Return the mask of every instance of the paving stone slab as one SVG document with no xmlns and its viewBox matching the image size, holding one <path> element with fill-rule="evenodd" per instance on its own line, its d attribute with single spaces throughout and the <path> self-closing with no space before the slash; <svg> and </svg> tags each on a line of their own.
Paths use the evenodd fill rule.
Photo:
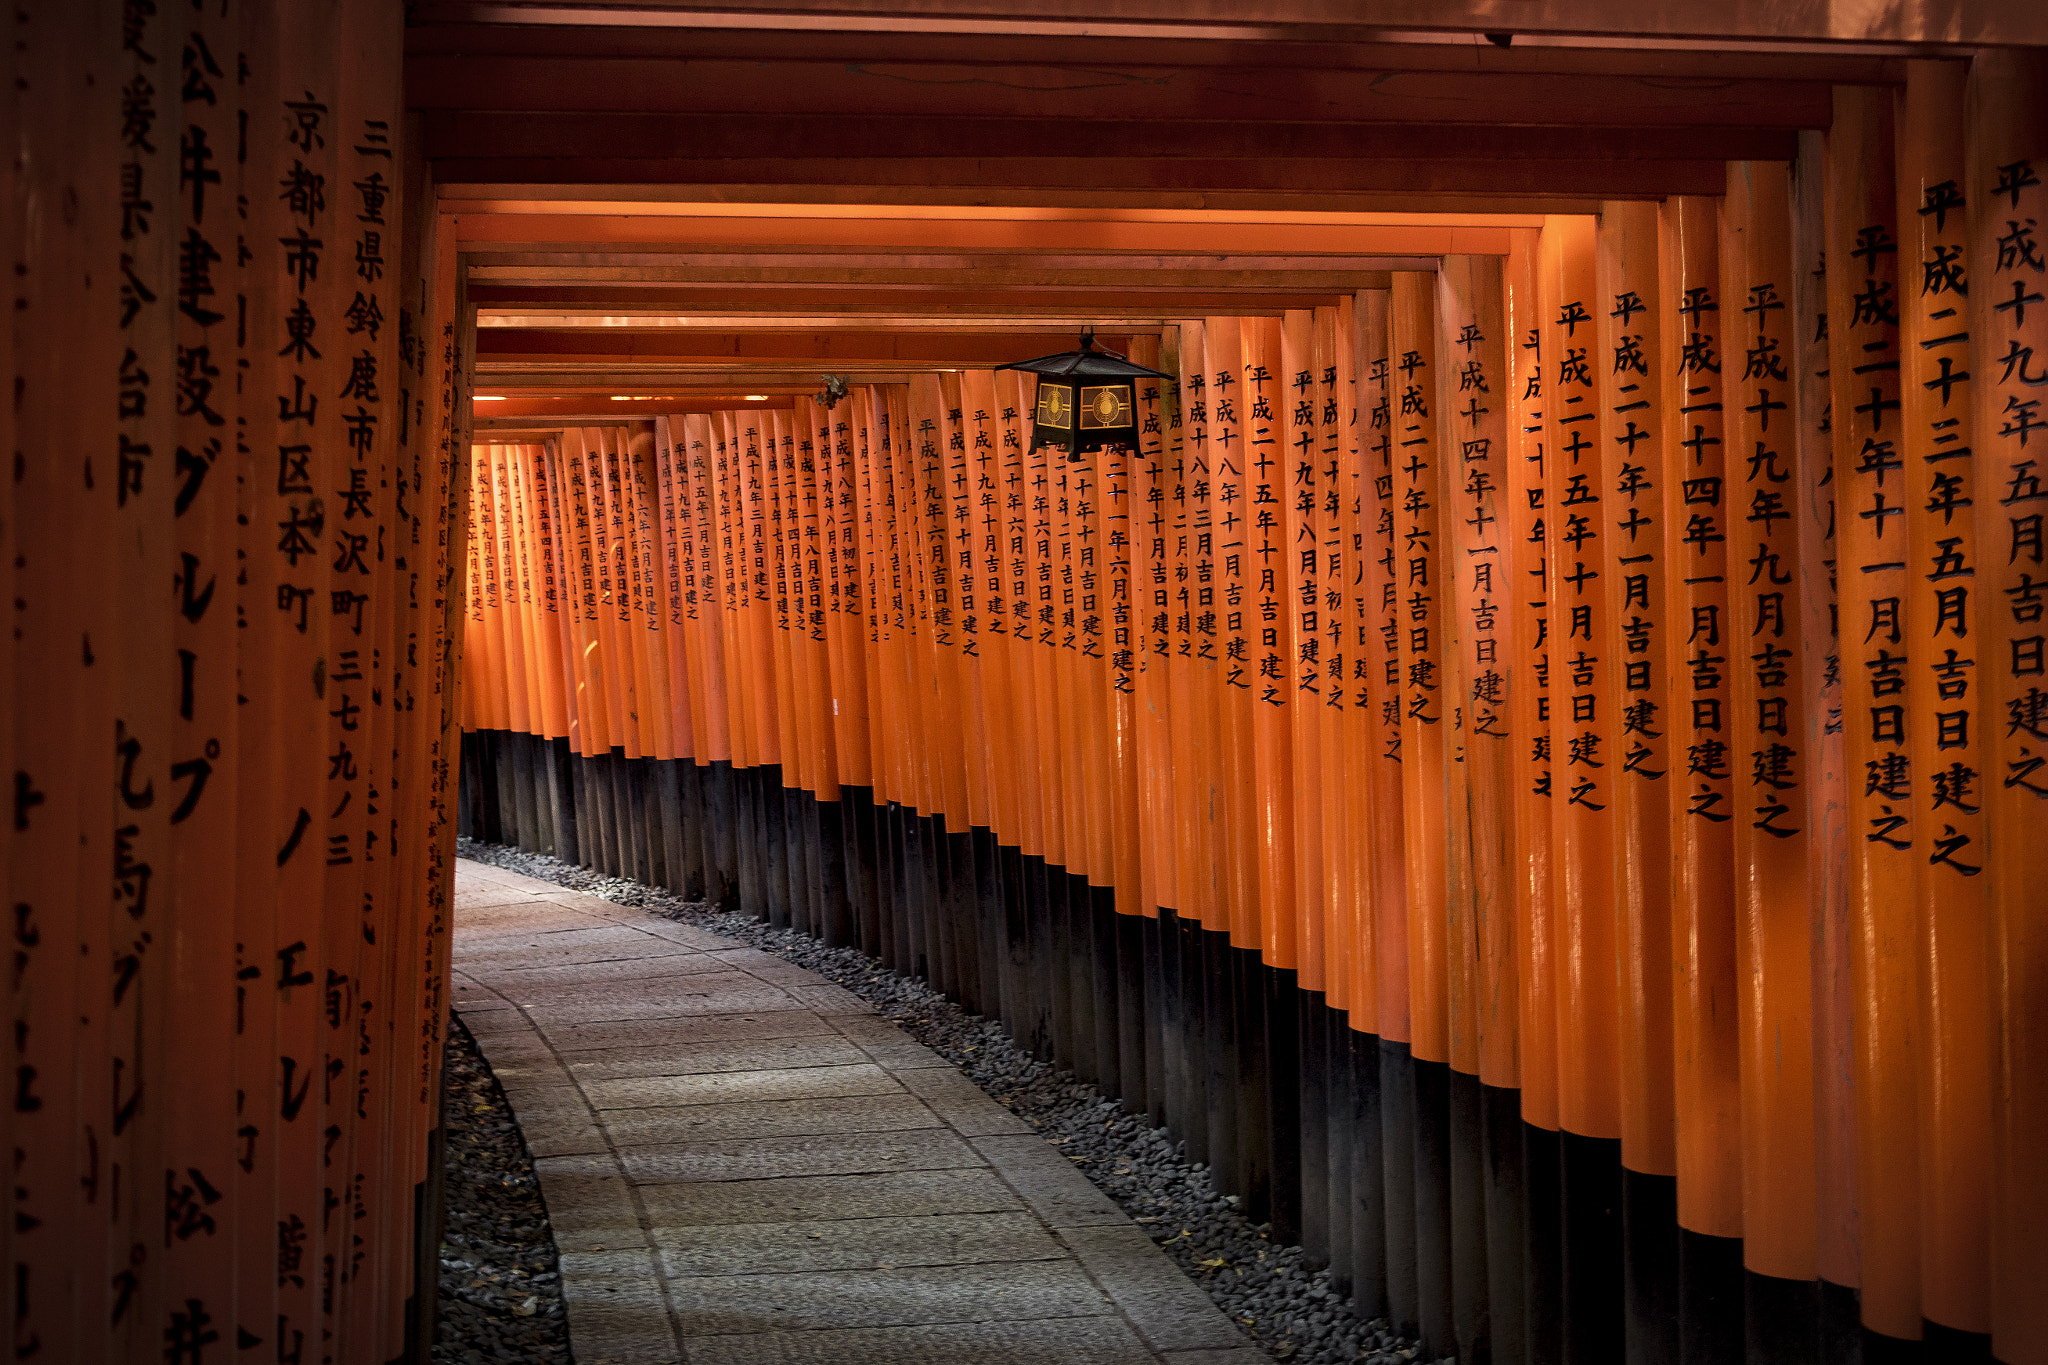
<svg viewBox="0 0 2048 1365">
<path fill-rule="evenodd" d="M 454 997 L 451 1007 L 467 1021 L 470 1015 L 498 1011 L 515 1011 L 510 1002 L 503 999 L 479 984 L 465 980 L 459 975 L 453 979 Z"/>
<path fill-rule="evenodd" d="M 940 1126 L 941 1121 L 924 1103 L 905 1093 L 858 1096 L 607 1110 L 599 1118 L 612 1146 L 624 1154 L 628 1148 L 674 1142 L 872 1132 L 898 1132 Z"/>
<path fill-rule="evenodd" d="M 614 1167 L 607 1171 L 593 1171 L 581 1156 L 535 1157 L 535 1170 L 559 1245 L 565 1236 L 581 1239 L 594 1230 L 616 1231 L 622 1235 L 606 1240 L 607 1245 L 644 1245 L 647 1240 L 631 1189 Z"/>
<path fill-rule="evenodd" d="M 733 1224 L 1021 1210 L 1025 1206 L 1015 1192 L 987 1168 L 975 1168 L 872 1175 L 811 1177 L 749 1181 L 660 1184 L 642 1188 L 641 1197 L 652 1230 Z"/>
<path fill-rule="evenodd" d="M 1031 1126 L 991 1098 L 957 1069 L 949 1068 L 910 1069 L 893 1073 L 898 1082 L 923 1101 L 954 1130 L 968 1137 L 1033 1134 Z"/>
<path fill-rule="evenodd" d="M 522 1077 L 515 1075 L 500 1078 L 508 1098 L 515 1104 L 515 1113 L 522 1117 L 529 1113 L 572 1120 L 579 1119 L 590 1123 L 592 1116 L 591 1109 L 582 1092 L 571 1084 L 544 1084 L 545 1078 L 537 1078 L 541 1083 L 521 1084 Z"/>
<path fill-rule="evenodd" d="M 1064 1157 L 1039 1135 L 995 1136 L 970 1138 L 971 1143 L 1050 1226 L 1057 1228 L 1129 1223 L 1128 1217 Z"/>
<path fill-rule="evenodd" d="M 691 1365 L 1033 1365 L 1137 1365 L 1156 1360 L 1119 1318 L 1058 1318 L 1049 1322 L 979 1322 L 933 1326 L 891 1326 L 820 1332 L 763 1332 L 757 1336 L 693 1336 L 687 1340 Z"/>
<path fill-rule="evenodd" d="M 789 992 L 807 1008 L 822 1014 L 853 1014 L 874 1013 L 873 1007 L 859 997 L 839 986 L 832 984 L 789 987 Z"/>
<path fill-rule="evenodd" d="M 575 1075 L 584 1082 L 643 1076 L 683 1075 L 861 1064 L 870 1061 L 870 1056 L 845 1039 L 834 1035 L 802 1036 L 680 1046 L 670 1043 L 605 1049 L 601 1055 L 586 1057 L 576 1053 L 563 1054 Z"/>
<path fill-rule="evenodd" d="M 759 948 L 737 945 L 713 950 L 709 954 L 741 971 L 800 974 L 803 980 L 800 984 L 822 984 L 824 979 L 816 973 L 789 963 Z"/>
<path fill-rule="evenodd" d="M 749 1040 L 833 1035 L 836 1031 L 820 1017 L 800 1009 L 677 1018 L 582 1022 L 550 1028 L 549 1040 L 567 1060 L 595 1060 L 578 1054 L 629 1048 L 663 1046 L 681 1048 Z"/>
<path fill-rule="evenodd" d="M 670 1276 L 727 1274 L 736 1265 L 761 1274 L 876 1268 L 1061 1259 L 1069 1252 L 1028 1212 L 890 1217 L 724 1226 L 713 1229 L 663 1229 L 655 1237 L 664 1270 Z"/>
<path fill-rule="evenodd" d="M 637 907 L 630 907 L 589 893 L 550 884 L 542 883 L 543 890 L 537 894 L 542 898 L 569 907 L 597 912 L 627 911 L 638 917 L 645 917 L 647 912 Z"/>
<path fill-rule="evenodd" d="M 670 1365 L 684 1358 L 659 1294 L 649 1296 L 616 1293 L 597 1298 L 569 1299 L 565 1278 L 565 1300 L 573 1359 L 580 1365 Z"/>
<path fill-rule="evenodd" d="M 464 1024 L 489 1054 L 484 1041 L 487 1037 L 493 1044 L 502 1041 L 512 1042 L 534 1039 L 540 1036 L 532 1024 L 518 1008 L 494 995 L 483 995 L 481 987 L 470 987 L 477 995 L 470 997 L 459 997 L 454 1007 L 460 1015 Z"/>
<path fill-rule="evenodd" d="M 582 1023 L 614 1023 L 786 1010 L 809 1012 L 802 1002 L 762 985 L 756 993 L 734 994 L 717 998 L 643 1000 L 624 995 L 595 1003 L 573 1004 L 549 1003 L 528 1006 L 537 1023 L 550 1031 L 564 1025 Z M 563 1001 L 576 998 L 572 995 L 565 995 Z"/>
<path fill-rule="evenodd" d="M 837 1066 L 817 1066 L 743 1072 L 721 1072 L 679 1076 L 631 1077 L 587 1083 L 583 1090 L 599 1110 L 653 1106 L 670 1107 L 699 1103 L 834 1097 L 901 1092 L 898 1081 L 869 1062 Z"/>
<path fill-rule="evenodd" d="M 658 1292 L 660 1278 L 656 1266 L 658 1251 L 646 1245 L 622 1243 L 616 1245 L 596 1244 L 558 1248 L 558 1261 L 566 1282 L 574 1284 L 576 1297 L 592 1297 L 596 1294 L 629 1289 L 637 1294 L 652 1287 Z"/>
<path fill-rule="evenodd" d="M 491 987 L 520 1006 L 547 1007 L 573 1002 L 588 1005 L 601 1005 L 613 1002 L 667 1008 L 719 1003 L 743 1010 L 751 999 L 784 999 L 783 992 L 746 974 L 725 969 L 696 972 L 653 980 L 613 983 L 491 981 Z"/>
<path fill-rule="evenodd" d="M 1146 1365 L 1155 1360 L 1121 1320 L 1112 1316 L 1036 1321 L 765 1333 L 753 1335 L 686 1339 L 691 1365 L 921 1365 Z"/>
<path fill-rule="evenodd" d="M 910 1267 L 768 1275 L 732 1275 L 679 1278 L 668 1281 L 670 1303 L 685 1337 L 755 1332 L 1083 1316 L 1107 1312 L 1108 1305 L 1088 1277 L 1070 1260 L 928 1267 Z"/>
<path fill-rule="evenodd" d="M 740 1180 L 829 1175 L 845 1175 L 984 1166 L 984 1162 L 957 1134 L 941 1126 L 914 1130 L 719 1140 L 630 1147 L 619 1152 L 617 1160 L 628 1179 L 637 1183 L 679 1181 Z"/>
<path fill-rule="evenodd" d="M 534 897 L 515 889 L 492 886 L 457 891 L 451 900 L 451 906 L 459 914 L 502 905 L 517 905 L 530 907 L 534 902 Z"/>
<path fill-rule="evenodd" d="M 521 934 L 541 936 L 602 927 L 603 922 L 581 912 L 537 901 L 528 903 L 504 903 L 469 909 L 457 909 L 456 935 L 460 938 L 490 939 Z"/>
<path fill-rule="evenodd" d="M 715 974 L 721 969 L 706 954 L 673 950 L 657 955 L 605 959 L 596 961 L 539 964 L 510 958 L 494 963 L 472 963 L 466 968 L 471 977 L 502 991 L 517 993 L 530 986 L 585 987 Z"/>
<path fill-rule="evenodd" d="M 1150 1346 L 1158 1350 L 1230 1350 L 1246 1347 L 1246 1340 L 1200 1288 L 1163 1256 L 1146 1233 L 1128 1224 L 1063 1228 L 1060 1239 L 1073 1249 L 1079 1261 Z"/>
<path fill-rule="evenodd" d="M 875 1014 L 828 1016 L 829 1022 L 878 1064 L 891 1071 L 914 1069 L 957 1069 L 937 1053 L 910 1038 L 893 1023 Z"/>
<path fill-rule="evenodd" d="M 649 918 L 637 923 L 635 927 L 644 934 L 707 951 L 731 945 L 732 941 L 696 927 L 658 918 Z"/>
<path fill-rule="evenodd" d="M 459 950 L 456 955 L 458 966 L 491 960 L 503 956 L 533 963 L 549 956 L 590 953 L 592 961 L 604 956 L 625 955 L 644 950 L 647 939 L 620 927 L 583 921 L 555 929 L 539 930 L 535 926 L 501 927 L 488 932 L 466 930 L 458 923 Z"/>
<path fill-rule="evenodd" d="M 521 1113 L 519 1117 L 520 1130 L 530 1154 L 535 1157 L 602 1154 L 611 1149 L 606 1135 L 587 1113 L 579 1115 L 556 1114 L 550 1115 Z"/>
</svg>

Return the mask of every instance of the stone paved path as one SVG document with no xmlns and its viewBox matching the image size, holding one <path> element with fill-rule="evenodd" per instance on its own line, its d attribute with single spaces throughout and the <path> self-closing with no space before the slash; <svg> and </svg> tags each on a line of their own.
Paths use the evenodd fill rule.
<svg viewBox="0 0 2048 1365">
<path fill-rule="evenodd" d="M 1264 1360 L 1133 1222 L 1034 1131 L 848 991 L 751 947 L 554 885 L 466 860 L 457 864 L 453 1002 L 505 1088 L 533 1153 L 558 1245 L 577 1365 L 968 1365 L 1255 1365 Z"/>
</svg>

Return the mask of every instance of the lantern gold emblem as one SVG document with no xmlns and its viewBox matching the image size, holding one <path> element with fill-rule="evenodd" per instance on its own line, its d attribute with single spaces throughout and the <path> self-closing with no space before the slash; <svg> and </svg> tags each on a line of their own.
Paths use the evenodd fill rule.
<svg viewBox="0 0 2048 1365">
<path fill-rule="evenodd" d="M 1132 363 L 1118 353 L 1096 349 L 1092 329 L 1082 335 L 1080 350 L 999 367 L 1026 371 L 1039 376 L 1034 410 L 1032 448 L 1048 445 L 1064 450 L 1070 460 L 1079 460 L 1084 453 L 1112 446 L 1135 448 L 1138 442 L 1137 383 L 1149 380 L 1171 381 L 1171 375 Z"/>
<path fill-rule="evenodd" d="M 1039 388 L 1036 421 L 1041 425 L 1069 431 L 1072 427 L 1072 389 L 1056 384 L 1042 383 Z"/>
<path fill-rule="evenodd" d="M 1081 426 L 1085 429 L 1127 428 L 1132 425 L 1130 397 L 1131 391 L 1129 384 L 1082 388 Z"/>
</svg>

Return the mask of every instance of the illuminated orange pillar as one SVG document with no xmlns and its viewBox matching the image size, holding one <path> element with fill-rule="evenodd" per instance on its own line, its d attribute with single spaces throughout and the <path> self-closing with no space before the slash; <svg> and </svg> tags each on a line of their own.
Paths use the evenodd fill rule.
<svg viewBox="0 0 2048 1365">
<path fill-rule="evenodd" d="M 1730 1005 L 1737 993 L 1733 874 L 1734 769 L 1729 754 L 1724 692 L 1712 673 L 1687 665 L 1703 651 L 1725 656 L 1731 634 L 1727 548 L 1731 508 L 1724 433 L 1725 333 L 1741 315 L 1727 302 L 1719 274 L 1719 202 L 1691 196 L 1667 200 L 1662 211 L 1664 254 L 1656 308 L 1665 338 L 1660 417 L 1664 427 L 1665 475 L 1660 481 L 1667 609 L 1660 646 L 1673 791 L 1671 805 L 1674 1146 L 1679 1223 L 1690 1230 L 1724 1238 L 1742 1235 L 1738 1031 Z"/>
<path fill-rule="evenodd" d="M 2048 1361 L 2048 1295 L 2042 1295 L 2039 1228 L 2048 1222 L 2048 1163 L 2043 1160 L 2042 1134 L 2048 1131 L 2048 922 L 2040 889 L 2048 880 L 2048 629 L 2044 629 L 2044 518 L 2048 518 L 2048 445 L 2039 403 L 2048 370 L 2048 277 L 2037 231 L 2048 218 L 2048 68 L 2038 51 L 2004 50 L 1974 57 L 1969 91 L 1966 196 L 1970 205 L 1970 320 L 1975 352 L 1976 533 L 1981 554 L 1975 584 L 1982 633 L 1975 646 L 1987 756 L 1982 795 L 1991 854 L 1986 862 L 1994 961 L 1992 1001 L 2000 1026 L 1992 1093 L 1990 1221 L 1990 1324 L 1995 1355 L 2005 1360 Z"/>
<path fill-rule="evenodd" d="M 1363 608 L 1369 624 L 1363 633 L 1368 661 L 1364 694 L 1373 731 L 1367 789 L 1370 794 L 1375 997 L 1378 1005 L 1373 1017 L 1351 1021 L 1389 1041 L 1407 1043 L 1411 1038 L 1405 769 L 1402 762 L 1406 705 L 1401 664 L 1402 621 L 1397 563 L 1397 512 L 1394 408 L 1398 393 L 1393 377 L 1390 289 L 1360 294 L 1358 361 L 1370 434 L 1363 462 Z"/>
<path fill-rule="evenodd" d="M 1544 320 L 1549 517 L 1553 798 L 1555 838 L 1560 1126 L 1587 1137 L 1620 1137 L 1613 823 L 1616 738 L 1620 727 L 1609 661 L 1603 657 L 1611 595 L 1604 562 L 1613 522 L 1600 481 L 1594 224 L 1590 218 L 1553 216 L 1545 221 L 1540 255 L 1539 294 Z"/>
<path fill-rule="evenodd" d="M 1660 294 L 1658 210 L 1645 202 L 1610 201 L 1603 206 L 1596 242 L 1596 370 L 1601 413 L 1598 423 L 1600 493 L 1606 509 L 1609 610 L 1602 647 L 1614 690 L 1614 713 L 1607 724 L 1613 802 L 1622 1156 L 1628 1169 L 1662 1175 L 1675 1174 L 1672 1061 L 1671 924 L 1672 719 L 1667 710 L 1665 643 L 1671 629 L 1665 595 L 1669 569 L 1661 486 L 1672 477 L 1673 460 L 1662 418 L 1665 372 L 1672 362 L 1654 305 Z"/>
<path fill-rule="evenodd" d="M 1513 673 L 1503 649 L 1510 576 L 1507 528 L 1508 399 L 1505 273 L 1501 257 L 1445 256 L 1439 270 L 1437 303 L 1443 344 L 1438 379 L 1445 501 L 1446 651 L 1462 777 L 1449 785 L 1447 818 L 1463 865 L 1447 906 L 1453 951 L 1450 1061 L 1455 1068 L 1497 1084 L 1514 1084 L 1517 1076 L 1518 992 L 1516 987 L 1511 849 Z"/>
<path fill-rule="evenodd" d="M 1964 201 L 1964 63 L 1915 61 L 1896 111 L 1900 308 L 1901 475 L 1909 492 L 1905 529 L 1909 619 L 1918 648 L 1932 641 L 1928 667 L 1908 672 L 1909 747 L 1915 824 L 1930 843 L 1918 873 L 1920 983 L 1919 1134 L 1922 1316 L 1971 1333 L 1988 1331 L 1991 1084 L 1996 1052 L 1990 900 L 1983 869 L 1991 855 L 1983 809 L 1986 723 L 1996 720 L 1981 707 L 1985 603 L 1974 580 L 1981 558 L 1972 508 L 1984 492 L 1975 479 L 1972 385 L 1983 364 L 1972 359 L 1968 333 L 1968 209 Z"/>
<path fill-rule="evenodd" d="M 1255 675 L 1248 691 L 1253 782 L 1246 826 L 1255 859 L 1258 938 L 1243 945 L 1258 948 L 1269 965 L 1286 970 L 1299 967 L 1303 928 L 1296 903 L 1293 719 L 1298 707 L 1294 679 L 1299 660 L 1299 626 L 1295 603 L 1298 562 L 1288 513 L 1298 455 L 1286 446 L 1288 428 L 1286 348 L 1281 318 L 1241 318 L 1240 401 L 1243 443 L 1239 456 L 1245 494 L 1242 534 L 1247 575 L 1246 609 L 1252 634 Z M 1311 974 L 1320 977 L 1321 934 L 1311 940 L 1317 956 Z M 1289 314 L 1301 344 L 1306 316 Z"/>
<path fill-rule="evenodd" d="M 1436 370 L 1440 361 L 1431 278 L 1407 272 L 1395 272 L 1389 308 L 1395 595 L 1397 600 L 1402 719 L 1400 755 L 1403 781 L 1411 1045 L 1418 1060 L 1448 1061 L 1447 938 L 1445 920 L 1445 805 L 1453 712 L 1445 646 L 1449 586 L 1443 578 L 1445 479 L 1439 443 Z"/>
<path fill-rule="evenodd" d="M 1514 917 L 1517 959 L 1519 1071 L 1522 1118 L 1535 1127 L 1554 1130 L 1558 1123 L 1554 912 L 1555 874 L 1551 864 L 1555 769 L 1553 736 L 1554 678 L 1550 574 L 1544 345 L 1549 323 L 1539 304 L 1538 231 L 1516 229 L 1505 265 L 1505 325 L 1508 335 L 1509 456 L 1504 466 L 1507 503 L 1507 580 L 1502 590 L 1508 600 L 1509 728 L 1512 737 Z"/>
<path fill-rule="evenodd" d="M 1837 516 L 1851 902 L 1857 914 L 1854 963 L 1861 1204 L 1863 1319 L 1873 1329 L 1906 1339 L 1920 1336 L 1921 1297 L 1917 1051 L 1923 1044 L 1919 1019 L 1919 935 L 1914 893 L 1929 831 L 1914 828 L 1909 673 L 1931 661 L 1926 634 L 1910 628 L 1906 510 L 1913 494 L 1901 449 L 1901 367 L 1893 120 L 1889 92 L 1843 88 L 1836 91 L 1836 117 L 1826 145 L 1826 257 L 1833 463 Z M 1745 396 L 1761 404 L 1761 376 Z"/>
</svg>

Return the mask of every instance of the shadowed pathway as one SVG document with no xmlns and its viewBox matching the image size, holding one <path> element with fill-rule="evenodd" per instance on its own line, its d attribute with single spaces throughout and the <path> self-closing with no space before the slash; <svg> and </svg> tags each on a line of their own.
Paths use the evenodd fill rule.
<svg viewBox="0 0 2048 1365">
<path fill-rule="evenodd" d="M 768 1365 L 772 1362 L 863 1365 L 1254 1365 L 1265 1360 L 1117 1207 L 1028 1126 L 845 989 L 751 947 L 546 882 L 465 860 L 457 863 L 453 1002 L 508 1094 L 533 1155 L 558 1246 L 572 1341 L 578 1365 Z"/>
</svg>

